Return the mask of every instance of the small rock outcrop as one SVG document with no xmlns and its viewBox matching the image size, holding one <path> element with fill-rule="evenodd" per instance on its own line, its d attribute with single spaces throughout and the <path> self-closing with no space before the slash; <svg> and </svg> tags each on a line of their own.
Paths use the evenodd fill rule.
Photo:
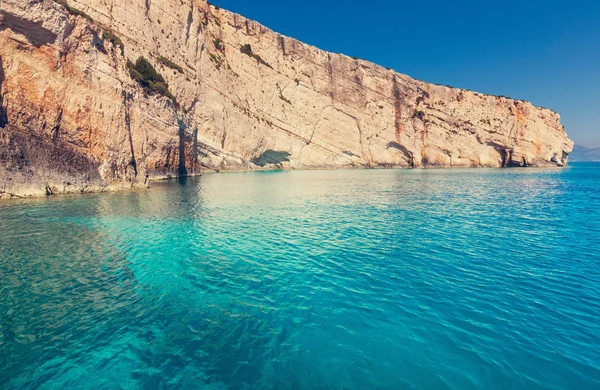
<svg viewBox="0 0 600 390">
<path fill-rule="evenodd" d="M 129 1 L 83 0 L 3 0 L 0 10 L 0 197 L 30 196 L 72 192 L 99 191 L 146 186 L 150 180 L 196 174 L 204 170 L 237 170 L 363 167 L 473 167 L 558 166 L 566 164 L 573 147 L 556 112 L 521 101 L 422 82 L 362 60 L 329 53 L 274 32 L 253 21 L 198 0 Z M 143 75 L 136 66 L 143 57 L 155 73 Z"/>
</svg>

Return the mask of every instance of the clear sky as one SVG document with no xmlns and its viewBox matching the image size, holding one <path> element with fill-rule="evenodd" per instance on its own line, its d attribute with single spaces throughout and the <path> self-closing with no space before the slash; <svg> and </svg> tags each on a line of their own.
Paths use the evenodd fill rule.
<svg viewBox="0 0 600 390">
<path fill-rule="evenodd" d="M 253 19 L 278 32 L 326 50 L 359 57 L 425 81 L 469 89 L 480 92 L 523 99 L 559 112 L 569 135 L 577 144 L 593 147 L 600 146 L 600 0 L 520 0 L 445 0 L 412 1 L 394 0 L 210 0 L 214 4 Z"/>
</svg>

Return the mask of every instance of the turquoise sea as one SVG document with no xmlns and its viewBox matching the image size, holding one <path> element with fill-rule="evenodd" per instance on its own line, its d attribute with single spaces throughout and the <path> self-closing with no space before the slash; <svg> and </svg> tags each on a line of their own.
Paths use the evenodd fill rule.
<svg viewBox="0 0 600 390">
<path fill-rule="evenodd" d="M 0 389 L 600 389 L 600 164 L 575 164 L 565 169 L 356 170 L 207 174 L 199 178 L 154 184 L 150 191 L 54 197 L 48 199 L 0 201 Z"/>
</svg>

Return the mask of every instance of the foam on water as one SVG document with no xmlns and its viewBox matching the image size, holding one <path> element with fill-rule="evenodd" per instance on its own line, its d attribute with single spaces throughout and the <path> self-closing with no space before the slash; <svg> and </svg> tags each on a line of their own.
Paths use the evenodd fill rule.
<svg viewBox="0 0 600 390">
<path fill-rule="evenodd" d="M 150 191 L 0 202 L 0 388 L 68 388 L 88 389 L 179 388 L 244 389 L 397 389 L 401 388 L 454 389 L 600 389 L 600 164 L 581 164 L 562 170 L 428 170 L 338 171 L 213 174 L 185 181 L 155 184 Z"/>
</svg>

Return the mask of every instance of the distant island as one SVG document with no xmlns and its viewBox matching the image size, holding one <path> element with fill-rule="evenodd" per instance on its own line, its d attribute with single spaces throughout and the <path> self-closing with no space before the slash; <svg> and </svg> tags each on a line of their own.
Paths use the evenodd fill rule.
<svg viewBox="0 0 600 390">
<path fill-rule="evenodd" d="M 600 161 L 600 147 L 594 148 L 590 148 L 583 146 L 579 145 L 575 145 L 572 153 L 570 156 L 570 162 L 589 162 Z"/>
</svg>

